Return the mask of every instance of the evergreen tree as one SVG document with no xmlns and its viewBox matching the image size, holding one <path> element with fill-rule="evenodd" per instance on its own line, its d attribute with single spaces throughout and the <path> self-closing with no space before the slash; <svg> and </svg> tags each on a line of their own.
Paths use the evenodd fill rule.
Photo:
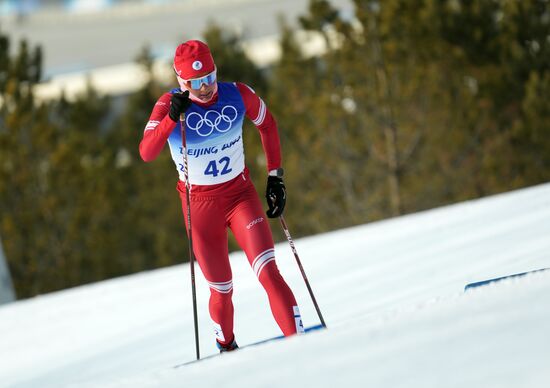
<svg viewBox="0 0 550 388">
<path fill-rule="evenodd" d="M 103 242 L 109 239 L 109 230 L 104 227 L 107 219 L 111 217 L 106 189 L 101 178 L 104 174 L 104 147 L 102 143 L 101 128 L 104 117 L 108 112 L 109 101 L 89 91 L 72 104 L 66 101 L 35 103 L 32 88 L 40 80 L 41 52 L 38 48 L 30 52 L 26 43 L 22 42 L 14 58 L 10 58 L 7 51 L 9 46 L 7 37 L 2 37 L 2 73 L 0 77 L 3 81 L 0 140 L 0 159 L 1 173 L 0 198 L 2 219 L 1 230 L 9 263 L 18 295 L 24 297 L 105 278 L 105 273 L 97 257 L 108 257 L 101 249 Z"/>
</svg>

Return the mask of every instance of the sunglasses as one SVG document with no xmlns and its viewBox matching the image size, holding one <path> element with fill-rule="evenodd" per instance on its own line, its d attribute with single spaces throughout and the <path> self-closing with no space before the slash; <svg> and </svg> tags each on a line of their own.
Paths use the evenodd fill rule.
<svg viewBox="0 0 550 388">
<path fill-rule="evenodd" d="M 198 90 L 201 88 L 202 84 L 206 84 L 207 86 L 211 85 L 215 82 L 216 82 L 217 77 L 216 76 L 216 70 L 215 68 L 212 72 L 202 77 L 193 79 L 185 80 L 184 81 L 190 85 L 190 88 L 194 90 Z"/>
</svg>

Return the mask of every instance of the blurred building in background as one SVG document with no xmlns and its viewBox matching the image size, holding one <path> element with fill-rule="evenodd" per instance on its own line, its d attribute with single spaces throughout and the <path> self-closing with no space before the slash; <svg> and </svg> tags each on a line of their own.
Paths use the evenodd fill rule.
<svg viewBox="0 0 550 388">
<path fill-rule="evenodd" d="M 176 46 L 185 39 L 200 38 L 210 22 L 241 35 L 247 55 L 259 66 L 265 66 L 277 59 L 280 54 L 278 40 L 279 27 L 277 17 L 282 15 L 290 25 L 295 24 L 298 16 L 306 11 L 309 1 L 305 0 L 203 0 L 199 2 L 188 0 L 22 0 L 0 0 L 0 29 L 12 38 L 12 50 L 16 51 L 19 40 L 26 39 L 31 46 L 40 45 L 43 50 L 43 75 L 44 83 L 37 88 L 36 94 L 38 98 L 53 98 L 59 96 L 62 90 L 69 99 L 84 90 L 89 80 L 99 92 L 114 95 L 127 94 L 140 88 L 144 82 L 143 70 L 133 61 L 146 45 L 155 59 L 155 76 L 169 80 L 172 75 L 170 61 Z M 313 54 L 323 51 L 323 39 L 304 35 L 304 45 Z M 348 0 L 333 0 L 332 3 L 345 12 L 352 13 L 352 2 Z"/>
</svg>

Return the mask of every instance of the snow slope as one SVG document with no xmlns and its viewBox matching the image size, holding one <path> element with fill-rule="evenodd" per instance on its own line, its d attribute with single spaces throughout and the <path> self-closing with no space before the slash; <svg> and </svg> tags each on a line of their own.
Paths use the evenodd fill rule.
<svg viewBox="0 0 550 388">
<path fill-rule="evenodd" d="M 179 368 L 173 366 L 195 358 L 194 339 L 188 265 L 181 265 L 54 293 L 0 307 L 0 387 L 335 387 L 518 387 L 549 387 L 550 383 L 550 271 L 545 271 L 463 292 L 466 283 L 550 267 L 550 183 L 539 186 L 384 221 L 297 240 L 296 245 L 329 329 L 251 348 Z M 242 345 L 279 334 L 264 294 L 241 252 L 232 254 L 237 341 Z M 287 242 L 276 245 L 279 268 L 296 294 L 306 326 L 319 323 Z M 199 271 L 197 278 L 201 351 L 203 356 L 216 352 L 207 311 L 208 289 Z M 286 216 L 292 228 L 292 214 Z"/>
</svg>

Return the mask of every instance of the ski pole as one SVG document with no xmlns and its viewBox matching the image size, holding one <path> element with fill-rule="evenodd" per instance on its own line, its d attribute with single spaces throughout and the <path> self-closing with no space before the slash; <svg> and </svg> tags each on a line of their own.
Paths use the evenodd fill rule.
<svg viewBox="0 0 550 388">
<path fill-rule="evenodd" d="M 188 169 L 188 161 L 186 149 L 185 122 L 185 116 L 183 112 L 180 116 L 180 121 L 182 142 L 183 150 L 182 148 L 184 166 L 184 170 L 186 193 L 187 215 L 187 222 L 189 245 L 189 253 L 191 276 L 192 295 L 194 320 L 195 341 L 196 349 L 196 359 L 199 360 L 200 356 L 199 335 L 198 328 L 197 303 L 196 292 L 194 263 L 194 255 L 192 239 L 191 217 L 190 194 L 190 187 Z"/>
<path fill-rule="evenodd" d="M 289 231 L 286 223 L 282 214 L 279 218 L 282 227 L 288 241 L 302 275 L 305 282 L 311 298 L 313 303 L 315 307 L 321 323 L 323 327 L 327 327 L 324 320 L 319 307 L 316 300 L 311 287 L 304 270 L 300 260 L 292 238 Z"/>
</svg>

